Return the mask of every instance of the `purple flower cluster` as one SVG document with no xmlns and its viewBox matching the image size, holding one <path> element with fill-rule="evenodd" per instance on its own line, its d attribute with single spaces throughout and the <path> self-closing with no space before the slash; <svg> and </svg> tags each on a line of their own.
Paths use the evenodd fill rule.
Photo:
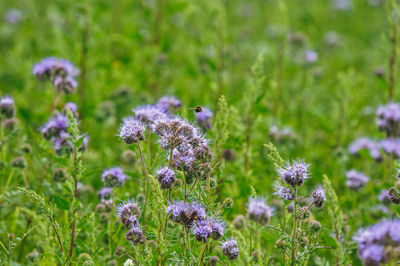
<svg viewBox="0 0 400 266">
<path fill-rule="evenodd" d="M 195 112 L 196 120 L 200 127 L 204 130 L 210 129 L 212 128 L 211 119 L 213 115 L 213 114 L 207 107 L 203 107 L 201 111 L 199 112 Z"/>
<path fill-rule="evenodd" d="M 6 95 L 6 96 L 0 99 L 0 118 L 4 118 L 8 119 L 14 117 L 15 113 L 15 106 L 14 101 L 12 97 Z"/>
<path fill-rule="evenodd" d="M 167 167 L 164 167 L 157 172 L 157 179 L 162 189 L 171 189 L 176 180 L 175 173 L 173 170 Z"/>
<path fill-rule="evenodd" d="M 59 154 L 65 153 L 69 153 L 73 150 L 73 146 L 69 139 L 70 139 L 70 135 L 67 130 L 68 124 L 68 120 L 65 114 L 58 113 L 50 119 L 41 129 L 41 132 L 45 139 L 52 140 L 55 151 Z M 88 136 L 86 135 L 83 140 L 82 144 L 79 150 L 82 151 L 86 150 L 88 143 Z M 68 108 L 70 107 L 65 107 Z"/>
<path fill-rule="evenodd" d="M 112 196 L 113 187 L 105 187 L 101 189 L 98 194 L 99 194 L 100 198 L 102 202 L 111 200 Z"/>
<path fill-rule="evenodd" d="M 72 93 L 76 90 L 77 84 L 75 77 L 79 74 L 79 70 L 68 60 L 60 59 L 52 57 L 48 57 L 33 66 L 33 74 L 41 81 L 50 80 L 52 83 L 54 88 L 58 90 L 59 92 Z"/>
<path fill-rule="evenodd" d="M 309 167 L 310 165 L 300 160 L 296 160 L 291 163 L 287 162 L 285 166 L 278 169 L 278 173 L 283 180 L 289 185 L 294 188 L 297 186 L 302 186 L 305 180 L 306 180 L 311 177 L 309 175 Z"/>
<path fill-rule="evenodd" d="M 380 143 L 377 143 L 367 138 L 360 138 L 355 141 L 349 146 L 349 152 L 353 155 L 358 155 L 360 150 L 369 150 L 370 155 L 373 159 L 377 161 L 381 161 L 382 157 L 380 153 Z"/>
<path fill-rule="evenodd" d="M 104 170 L 101 177 L 105 185 L 105 187 L 120 187 L 128 177 L 127 176 L 120 167 L 113 167 Z"/>
<path fill-rule="evenodd" d="M 274 189 L 275 191 L 273 195 L 277 196 L 282 199 L 288 201 L 290 201 L 294 199 L 294 191 L 289 188 L 287 188 L 279 184 L 275 184 Z"/>
<path fill-rule="evenodd" d="M 389 103 L 385 106 L 380 106 L 377 110 L 376 115 L 377 113 L 377 125 L 379 129 L 384 131 L 386 132 L 388 137 L 394 137 L 399 135 L 400 123 L 400 104 L 396 103 Z"/>
<path fill-rule="evenodd" d="M 182 103 L 176 98 L 174 97 L 164 96 L 160 98 L 156 104 L 156 107 L 160 109 L 163 112 L 167 114 L 168 114 L 172 111 L 175 111 L 179 109 L 182 105 Z"/>
<path fill-rule="evenodd" d="M 140 218 L 141 214 L 140 210 L 138 206 L 135 202 L 127 200 L 127 202 L 121 203 L 117 206 L 117 215 L 125 228 L 129 229 L 126 234 L 126 239 L 133 244 L 143 244 L 145 240 L 143 233 L 140 227 L 138 219 Z"/>
<path fill-rule="evenodd" d="M 316 208 L 321 208 L 323 205 L 326 199 L 325 195 L 325 191 L 323 187 L 319 186 L 321 187 L 316 188 L 312 193 L 312 198 L 314 206 L 318 207 Z"/>
<path fill-rule="evenodd" d="M 392 220 L 384 220 L 379 223 L 364 229 L 360 229 L 358 233 L 354 238 L 358 243 L 358 252 L 360 257 L 366 265 L 380 265 L 388 262 L 390 254 L 389 250 L 392 250 L 396 248 L 400 248 L 400 221 L 396 219 Z"/>
<path fill-rule="evenodd" d="M 230 239 L 222 243 L 222 253 L 230 259 L 228 260 L 233 260 L 237 258 L 239 254 L 239 249 L 237 243 L 238 242 L 234 239 Z"/>
<path fill-rule="evenodd" d="M 143 105 L 145 106 L 140 106 L 131 110 L 135 113 L 135 119 L 141 122 L 146 125 L 150 125 L 157 119 L 164 119 L 168 118 L 167 114 L 164 112 L 159 108 L 155 106 L 149 105 Z"/>
<path fill-rule="evenodd" d="M 268 206 L 263 198 L 250 198 L 249 200 L 247 214 L 248 219 L 258 223 L 262 225 L 264 225 L 268 224 L 272 215 L 273 210 L 274 209 Z"/>
<path fill-rule="evenodd" d="M 317 61 L 318 60 L 318 56 L 317 52 L 316 52 L 312 50 L 306 50 L 304 53 L 304 61 L 307 63 L 313 63 Z"/>
<path fill-rule="evenodd" d="M 194 225 L 195 221 L 201 221 L 207 218 L 206 212 L 204 208 L 201 204 L 195 203 L 190 203 L 181 201 L 177 201 L 172 203 L 170 203 L 167 208 L 167 213 L 172 221 L 179 223 L 183 225 L 188 228 L 190 228 Z"/>
<path fill-rule="evenodd" d="M 130 144 L 137 143 L 140 141 L 144 140 L 145 134 L 144 136 L 145 128 L 139 121 L 138 121 L 131 117 L 127 117 L 129 118 L 124 118 L 119 130 L 119 135 L 118 135 L 126 144 Z"/>
<path fill-rule="evenodd" d="M 346 186 L 351 189 L 356 190 L 364 186 L 369 179 L 369 178 L 362 173 L 355 170 L 351 170 L 346 172 L 347 181 L 346 182 Z"/>
</svg>

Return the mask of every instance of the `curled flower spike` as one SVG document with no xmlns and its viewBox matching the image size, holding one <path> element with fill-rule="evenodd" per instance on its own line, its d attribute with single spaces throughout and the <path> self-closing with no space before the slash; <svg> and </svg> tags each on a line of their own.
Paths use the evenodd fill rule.
<svg viewBox="0 0 400 266">
<path fill-rule="evenodd" d="M 271 217 L 272 216 L 273 208 L 270 207 L 266 205 L 265 200 L 262 198 L 250 198 L 249 201 L 248 206 L 248 210 L 247 215 L 248 219 L 256 222 L 262 225 L 264 225 L 268 224 Z"/>
<path fill-rule="evenodd" d="M 400 204 L 400 194 L 399 190 L 395 187 L 391 187 L 388 192 L 388 195 L 391 202 L 395 204 Z"/>
<path fill-rule="evenodd" d="M 131 216 L 129 220 L 130 220 L 131 228 L 126 234 L 126 237 L 127 241 L 128 241 L 135 245 L 139 244 L 143 244 L 145 242 L 145 238 L 141 229 L 140 228 L 139 223 L 136 218 L 135 216 Z"/>
<path fill-rule="evenodd" d="M 221 220 L 218 218 L 214 219 L 210 222 L 211 231 L 211 235 L 212 239 L 217 240 L 221 238 L 224 234 L 224 233 L 226 226 L 225 222 Z"/>
<path fill-rule="evenodd" d="M 134 216 L 136 219 L 140 217 L 141 213 L 139 208 L 137 204 L 133 201 L 128 200 L 128 201 L 121 203 L 117 206 L 117 215 L 120 219 L 121 222 L 127 229 L 133 222 L 131 217 Z"/>
<path fill-rule="evenodd" d="M 159 182 L 162 189 L 171 189 L 176 179 L 175 174 L 175 172 L 167 167 L 164 167 L 157 172 L 157 176 L 158 182 Z"/>
<path fill-rule="evenodd" d="M 358 172 L 355 170 L 351 170 L 347 172 L 346 173 L 347 180 L 346 182 L 346 186 L 351 189 L 356 190 L 364 186 L 369 179 L 370 178 L 366 177 L 363 173 Z"/>
<path fill-rule="evenodd" d="M 230 259 L 228 260 L 233 260 L 237 258 L 239 254 L 239 248 L 238 248 L 236 240 L 232 238 L 231 240 L 228 240 L 222 243 L 222 253 Z"/>
<path fill-rule="evenodd" d="M 123 171 L 121 168 L 117 167 L 113 167 L 104 170 L 101 177 L 106 187 L 120 187 L 128 177 Z"/>
<path fill-rule="evenodd" d="M 323 206 L 325 199 L 325 189 L 324 191 L 323 187 L 319 187 L 312 192 L 313 203 L 317 208 L 321 208 Z"/>
<path fill-rule="evenodd" d="M 119 130 L 119 135 L 118 135 L 126 144 L 130 144 L 137 143 L 140 141 L 144 140 L 144 136 L 145 128 L 140 122 L 131 117 L 123 118 L 123 122 Z"/>
<path fill-rule="evenodd" d="M 298 161 L 294 161 L 291 163 L 287 162 L 285 166 L 278 169 L 278 173 L 280 176 L 286 183 L 294 188 L 294 187 L 303 185 L 304 181 L 310 178 L 309 173 L 309 169 L 308 169 L 310 165 L 300 160 L 296 160 Z"/>
<path fill-rule="evenodd" d="M 0 116 L 4 118 L 10 118 L 14 117 L 15 113 L 15 107 L 13 98 L 9 96 L 6 96 L 0 99 Z"/>
</svg>

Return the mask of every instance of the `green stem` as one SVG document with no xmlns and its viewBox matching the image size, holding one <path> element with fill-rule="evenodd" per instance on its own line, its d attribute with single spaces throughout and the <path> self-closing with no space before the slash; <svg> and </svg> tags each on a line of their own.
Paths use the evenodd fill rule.
<svg viewBox="0 0 400 266">
<path fill-rule="evenodd" d="M 294 188 L 294 203 L 293 226 L 292 237 L 292 241 L 294 242 L 292 246 L 291 259 L 291 265 L 295 265 L 296 253 L 296 246 L 297 241 L 296 239 L 297 221 L 297 188 Z"/>
</svg>

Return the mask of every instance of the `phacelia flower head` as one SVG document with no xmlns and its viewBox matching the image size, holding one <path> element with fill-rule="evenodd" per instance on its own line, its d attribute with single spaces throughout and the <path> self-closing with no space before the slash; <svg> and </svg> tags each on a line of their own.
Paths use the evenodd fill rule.
<svg viewBox="0 0 400 266">
<path fill-rule="evenodd" d="M 206 213 L 204 208 L 201 204 L 195 203 L 190 203 L 181 201 L 177 201 L 172 203 L 170 203 L 167 208 L 167 213 L 172 221 L 182 224 L 188 228 L 192 227 L 195 221 L 204 220 L 206 219 Z"/>
<path fill-rule="evenodd" d="M 378 198 L 381 202 L 385 204 L 389 204 L 391 201 L 388 191 L 389 190 L 381 190 L 380 194 L 379 194 Z"/>
<path fill-rule="evenodd" d="M 153 132 L 161 138 L 160 143 L 162 148 L 168 150 L 184 146 L 190 142 L 190 141 L 197 132 L 197 129 L 185 120 L 178 118 L 180 117 L 176 117 L 171 119 L 157 119 L 152 126 Z"/>
<path fill-rule="evenodd" d="M 76 104 L 72 102 L 69 102 L 65 104 L 64 109 L 64 113 L 66 116 L 66 110 L 69 109 L 76 118 L 77 116 L 77 114 L 78 108 Z"/>
<path fill-rule="evenodd" d="M 98 194 L 99 194 L 100 198 L 102 201 L 105 200 L 110 200 L 112 195 L 113 188 L 111 187 L 105 187 L 101 189 Z"/>
<path fill-rule="evenodd" d="M 15 114 L 15 107 L 13 98 L 9 96 L 4 96 L 4 97 L 0 99 L 0 116 L 4 118 L 12 118 Z"/>
<path fill-rule="evenodd" d="M 145 238 L 141 229 L 140 228 L 139 222 L 137 220 L 136 215 L 135 217 L 134 215 L 129 218 L 131 227 L 129 231 L 127 232 L 125 238 L 126 236 L 127 241 L 128 241 L 135 245 L 139 244 L 143 244 L 145 242 Z"/>
<path fill-rule="evenodd" d="M 294 191 L 281 185 L 277 184 L 276 183 L 274 187 L 275 191 L 273 195 L 275 195 L 284 200 L 289 201 L 293 200 L 294 198 Z"/>
<path fill-rule="evenodd" d="M 356 190 L 364 186 L 369 179 L 368 177 L 367 177 L 362 173 L 355 170 L 351 170 L 346 172 L 347 182 L 346 180 L 346 185 L 348 188 Z"/>
<path fill-rule="evenodd" d="M 176 111 L 178 109 L 182 106 L 182 103 L 176 98 L 174 97 L 164 96 L 160 98 L 156 104 L 156 107 L 160 109 L 163 112 L 167 114 L 168 114 L 172 111 Z"/>
<path fill-rule="evenodd" d="M 312 50 L 308 50 L 304 52 L 304 59 L 306 63 L 313 63 L 317 61 L 318 60 L 318 56 L 317 52 L 316 52 Z"/>
<path fill-rule="evenodd" d="M 266 204 L 264 199 L 262 198 L 251 198 L 249 199 L 247 215 L 248 219 L 256 222 L 262 225 L 264 225 L 268 224 L 272 215 L 273 209 L 267 205 Z"/>
<path fill-rule="evenodd" d="M 121 203 L 117 206 L 117 215 L 119 218 L 122 224 L 127 228 L 132 225 L 135 221 L 134 219 L 138 219 L 140 217 L 141 213 L 141 212 L 136 202 L 128 200 L 128 201 Z"/>
<path fill-rule="evenodd" d="M 312 198 L 314 206 L 318 207 L 316 208 L 320 208 L 322 207 L 324 203 L 326 198 L 325 197 L 325 192 L 324 188 L 320 186 L 321 187 L 316 188 L 312 193 Z"/>
<path fill-rule="evenodd" d="M 145 128 L 140 122 L 131 117 L 123 118 L 123 122 L 119 130 L 119 135 L 118 135 L 126 144 L 130 144 L 137 143 L 140 141 L 144 140 L 144 136 Z"/>
<path fill-rule="evenodd" d="M 149 125 L 150 125 L 157 119 L 166 119 L 167 115 L 161 110 L 155 106 L 150 105 L 146 105 L 144 106 L 140 106 L 136 108 L 132 109 L 132 110 L 135 114 L 136 119 L 144 124 Z"/>
<path fill-rule="evenodd" d="M 228 260 L 233 260 L 237 258 L 239 254 L 239 248 L 238 248 L 236 240 L 232 238 L 232 239 L 226 241 L 222 243 L 222 253 L 230 259 Z"/>
<path fill-rule="evenodd" d="M 104 170 L 101 177 L 106 187 L 120 187 L 128 177 L 127 176 L 120 167 L 113 167 Z"/>
<path fill-rule="evenodd" d="M 360 257 L 366 265 L 379 265 L 387 262 L 390 252 L 385 252 L 391 249 L 398 248 L 400 247 L 400 221 L 396 219 L 392 220 L 384 220 L 376 224 L 371 226 L 364 229 L 360 229 L 358 233 L 354 238 L 358 243 L 358 249 Z"/>
<path fill-rule="evenodd" d="M 207 240 L 212 234 L 212 229 L 208 220 L 202 220 L 197 222 L 193 230 L 193 233 L 197 241 L 207 242 Z"/>
<path fill-rule="evenodd" d="M 211 124 L 211 119 L 213 115 L 213 114 L 207 107 L 203 107 L 201 111 L 199 112 L 195 112 L 196 120 L 202 129 L 211 129 L 212 125 Z"/>
<path fill-rule="evenodd" d="M 294 187 L 303 185 L 304 181 L 310 178 L 309 173 L 309 167 L 310 165 L 300 160 L 296 160 L 291 163 L 287 162 L 285 166 L 278 169 L 278 173 L 280 176 L 286 183 L 294 188 Z"/>
<path fill-rule="evenodd" d="M 386 154 L 392 155 L 393 157 L 398 158 L 400 157 L 400 139 L 398 138 L 388 138 L 380 141 L 380 145 Z"/>
<path fill-rule="evenodd" d="M 43 135 L 46 139 L 51 139 L 52 137 L 63 138 L 62 133 L 66 133 L 66 130 L 68 126 L 68 120 L 66 116 L 61 114 L 57 114 L 46 123 L 41 129 L 41 131 Z M 67 133 L 64 137 L 68 137 Z"/>
<path fill-rule="evenodd" d="M 171 169 L 167 167 L 164 167 L 157 172 L 157 179 L 162 189 L 171 189 L 176 179 L 175 174 L 175 172 Z"/>
<path fill-rule="evenodd" d="M 215 218 L 210 222 L 211 232 L 212 230 L 211 235 L 212 239 L 217 240 L 221 238 L 224 234 L 224 233 L 226 226 L 225 222 L 218 218 Z"/>
</svg>

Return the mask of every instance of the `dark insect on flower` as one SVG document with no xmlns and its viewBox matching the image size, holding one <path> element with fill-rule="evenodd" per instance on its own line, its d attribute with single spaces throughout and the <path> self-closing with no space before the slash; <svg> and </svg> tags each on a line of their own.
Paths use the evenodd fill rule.
<svg viewBox="0 0 400 266">
<path fill-rule="evenodd" d="M 266 205 L 265 200 L 262 198 L 250 198 L 249 201 L 248 206 L 248 210 L 247 215 L 248 219 L 258 223 L 262 225 L 264 225 L 268 224 L 271 216 L 272 216 L 273 208 L 270 207 Z"/>
<path fill-rule="evenodd" d="M 157 172 L 157 179 L 162 189 L 171 189 L 176 179 L 175 174 L 175 172 L 167 167 L 164 167 Z"/>
<path fill-rule="evenodd" d="M 400 204 L 400 193 L 397 188 L 393 187 L 391 187 L 388 192 L 388 195 L 391 202 L 395 204 Z"/>
<path fill-rule="evenodd" d="M 207 240 L 212 234 L 212 229 L 210 225 L 209 221 L 205 220 L 199 220 L 194 227 L 193 232 L 194 235 L 196 240 L 198 241 L 207 242 Z"/>
<path fill-rule="evenodd" d="M 134 222 L 131 217 L 139 218 L 141 214 L 140 210 L 138 206 L 135 202 L 131 201 L 128 200 L 128 201 L 121 203 L 117 206 L 117 215 L 120 219 L 121 223 L 127 228 Z"/>
<path fill-rule="evenodd" d="M 194 110 L 196 112 L 194 113 L 199 113 L 203 111 L 203 107 L 201 106 L 197 106 L 194 108 L 190 108 L 190 110 Z"/>
<path fill-rule="evenodd" d="M 192 227 L 195 221 L 204 220 L 206 219 L 206 214 L 205 210 L 202 205 L 201 205 L 197 203 L 191 203 L 180 201 L 178 201 L 168 205 L 167 209 L 167 213 L 173 221 L 181 224 L 188 228 Z"/>
<path fill-rule="evenodd" d="M 101 177 L 105 185 L 105 187 L 120 187 L 128 177 L 123 171 L 120 167 L 113 167 L 104 170 Z"/>
<path fill-rule="evenodd" d="M 296 160 L 291 163 L 287 162 L 285 166 L 278 169 L 278 173 L 280 176 L 286 183 L 294 188 L 294 187 L 303 185 L 304 181 L 310 178 L 309 173 L 309 169 L 308 169 L 310 165 L 300 160 Z"/>
<path fill-rule="evenodd" d="M 321 208 L 323 206 L 325 199 L 325 190 L 320 186 L 312 192 L 313 203 L 317 208 Z"/>
<path fill-rule="evenodd" d="M 370 178 L 366 177 L 363 173 L 358 172 L 355 170 L 351 170 L 347 172 L 346 173 L 347 180 L 346 182 L 346 186 L 351 189 L 356 190 L 364 186 L 369 179 Z"/>
<path fill-rule="evenodd" d="M 9 96 L 4 96 L 4 97 L 0 99 L 0 115 L 5 118 L 12 118 L 15 114 L 15 107 L 13 98 L 12 98 Z"/>
<path fill-rule="evenodd" d="M 123 122 L 119 130 L 119 135 L 118 135 L 126 144 L 130 144 L 137 143 L 140 141 L 144 140 L 144 136 L 145 128 L 140 122 L 131 117 L 123 118 Z"/>
<path fill-rule="evenodd" d="M 239 254 L 239 248 L 238 248 L 236 240 L 232 238 L 231 240 L 228 240 L 222 243 L 222 253 L 230 259 L 228 260 L 233 260 L 237 258 Z"/>
</svg>

